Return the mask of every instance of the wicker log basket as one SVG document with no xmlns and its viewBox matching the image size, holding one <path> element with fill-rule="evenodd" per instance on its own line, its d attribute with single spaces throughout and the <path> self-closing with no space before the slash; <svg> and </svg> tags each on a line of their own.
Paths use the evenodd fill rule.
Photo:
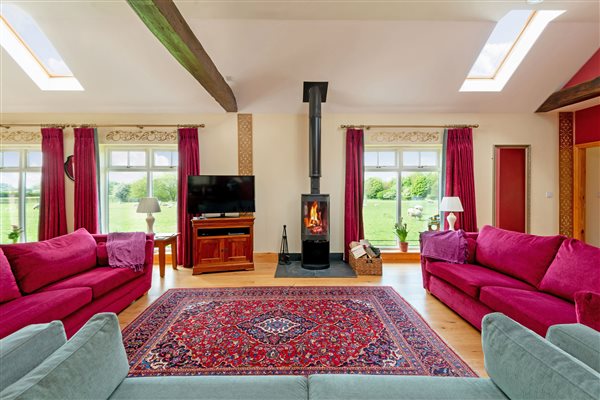
<svg viewBox="0 0 600 400">
<path fill-rule="evenodd" d="M 382 260 L 380 257 L 374 258 L 363 257 L 356 259 L 352 253 L 349 253 L 349 259 L 351 267 L 355 271 L 357 275 L 382 275 Z"/>
</svg>

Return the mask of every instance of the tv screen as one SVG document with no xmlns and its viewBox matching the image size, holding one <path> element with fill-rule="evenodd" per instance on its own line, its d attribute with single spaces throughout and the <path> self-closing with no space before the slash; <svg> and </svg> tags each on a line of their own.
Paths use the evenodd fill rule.
<svg viewBox="0 0 600 400">
<path fill-rule="evenodd" d="M 244 212 L 255 212 L 254 187 L 254 176 L 232 176 L 200 175 L 200 176 L 188 176 L 188 187 L 187 210 L 189 214 Z"/>
</svg>

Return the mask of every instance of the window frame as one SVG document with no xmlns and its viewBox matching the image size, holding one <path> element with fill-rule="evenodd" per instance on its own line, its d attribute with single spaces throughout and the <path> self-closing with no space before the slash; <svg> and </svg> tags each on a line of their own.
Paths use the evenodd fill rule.
<svg viewBox="0 0 600 400">
<path fill-rule="evenodd" d="M 366 172 L 396 172 L 396 191 L 397 195 L 396 202 L 396 222 L 399 222 L 402 215 L 401 182 L 403 172 L 438 172 L 441 178 L 442 158 L 442 145 L 438 144 L 434 145 L 403 145 L 391 146 L 365 145 L 364 152 L 396 152 L 396 166 L 363 166 L 364 175 L 363 180 L 363 185 L 366 180 Z M 404 151 L 425 152 L 435 152 L 438 154 L 436 166 L 404 166 L 403 161 Z M 442 178 L 439 181 L 438 212 L 442 192 L 441 188 Z M 396 237 L 396 245 L 384 246 L 378 246 L 385 249 L 393 248 L 398 246 L 398 241 Z M 419 153 L 419 161 L 422 159 Z"/>
<path fill-rule="evenodd" d="M 110 219 L 109 200 L 109 181 L 108 177 L 110 172 L 146 172 L 146 193 L 150 194 L 153 193 L 153 172 L 170 172 L 177 171 L 177 165 L 165 166 L 154 166 L 154 151 L 164 151 L 177 152 L 177 144 L 167 145 L 163 144 L 159 145 L 122 144 L 116 145 L 104 145 L 100 144 L 101 162 L 101 198 L 102 222 L 103 232 L 107 233 L 110 232 L 109 219 Z M 145 166 L 112 166 L 111 161 L 111 151 L 145 152 Z M 128 155 L 128 164 L 129 162 L 129 153 Z"/>
<path fill-rule="evenodd" d="M 40 186 L 41 184 L 41 177 L 42 167 L 30 167 L 28 164 L 28 158 L 29 152 L 37 152 L 42 153 L 41 146 L 27 145 L 12 145 L 6 146 L 4 145 L 0 147 L 0 153 L 11 152 L 15 152 L 19 153 L 19 165 L 16 167 L 5 167 L 0 163 L 0 172 L 7 173 L 18 173 L 18 218 L 17 218 L 19 226 L 23 230 L 19 239 L 21 242 L 25 242 L 27 237 L 26 216 L 26 177 L 28 173 L 40 173 Z"/>
</svg>

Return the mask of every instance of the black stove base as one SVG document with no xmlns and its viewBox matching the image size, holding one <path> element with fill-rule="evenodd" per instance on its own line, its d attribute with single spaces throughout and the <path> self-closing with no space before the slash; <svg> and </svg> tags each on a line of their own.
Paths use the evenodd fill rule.
<svg viewBox="0 0 600 400">
<path fill-rule="evenodd" d="M 302 268 L 310 270 L 322 270 L 330 267 L 330 245 L 329 241 L 323 240 L 306 240 L 302 242 L 301 264 Z"/>
</svg>

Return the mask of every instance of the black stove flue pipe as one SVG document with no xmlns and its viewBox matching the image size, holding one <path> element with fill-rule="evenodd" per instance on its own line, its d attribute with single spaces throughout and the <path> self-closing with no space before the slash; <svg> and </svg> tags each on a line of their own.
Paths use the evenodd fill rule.
<svg viewBox="0 0 600 400">
<path fill-rule="evenodd" d="M 304 82 L 304 94 L 303 98 L 304 102 L 308 101 L 309 105 L 309 174 L 311 181 L 311 194 L 320 194 L 321 162 L 321 103 L 326 101 L 327 90 L 328 82 Z"/>
</svg>

